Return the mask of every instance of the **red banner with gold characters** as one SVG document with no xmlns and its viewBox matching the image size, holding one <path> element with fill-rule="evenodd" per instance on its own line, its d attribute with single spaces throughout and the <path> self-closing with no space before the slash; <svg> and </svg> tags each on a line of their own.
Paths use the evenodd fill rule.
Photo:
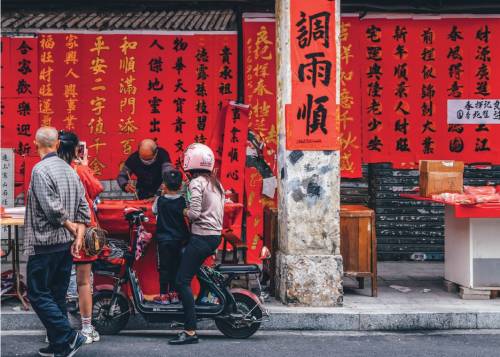
<svg viewBox="0 0 500 357">
<path fill-rule="evenodd" d="M 276 188 L 276 158 L 277 142 L 276 119 L 276 87 L 275 54 L 275 23 L 273 18 L 252 17 L 249 13 L 243 20 L 245 87 L 245 103 L 250 104 L 248 123 L 248 137 L 246 143 L 245 199 L 247 256 L 248 262 L 258 263 L 263 237 L 263 212 L 265 206 L 275 206 L 277 197 Z"/>
<path fill-rule="evenodd" d="M 115 178 L 121 165 L 144 138 L 153 138 L 168 151 L 175 165 L 180 166 L 180 156 L 189 143 L 200 142 L 209 145 L 216 153 L 219 166 L 222 147 L 223 123 L 219 121 L 221 108 L 236 96 L 236 36 L 232 34 L 181 34 L 171 35 L 111 34 L 45 33 L 39 35 L 39 75 L 40 119 L 42 124 L 76 132 L 89 150 L 89 165 L 102 180 Z"/>
<path fill-rule="evenodd" d="M 415 167 L 417 161 L 423 159 L 453 159 L 467 162 L 500 163 L 500 111 L 500 18 L 489 18 L 470 17 L 457 19 L 451 18 L 428 19 L 409 18 L 391 19 L 369 18 L 361 20 L 362 48 L 360 52 L 363 56 L 361 69 L 363 97 L 363 155 L 365 162 L 393 162 L 395 167 L 406 168 Z M 458 123 L 449 124 L 454 103 L 461 101 L 469 116 Z M 481 121 L 490 116 L 492 125 Z"/>
<path fill-rule="evenodd" d="M 336 68 L 335 1 L 327 0 L 308 1 L 304 0 L 295 0 L 290 3 L 290 26 L 291 84 L 291 102 L 286 111 L 286 146 L 288 150 L 339 150 L 339 144 L 336 99 Z"/>
<path fill-rule="evenodd" d="M 359 20 L 355 17 L 342 17 L 340 34 L 341 48 L 340 99 L 339 122 L 340 138 L 339 136 L 341 157 L 340 161 L 341 171 L 341 176 L 345 178 L 357 178 L 362 177 L 362 158 L 361 101 L 361 74 L 359 70 L 362 58 L 359 55 L 360 48 L 359 43 L 361 29 Z"/>
</svg>

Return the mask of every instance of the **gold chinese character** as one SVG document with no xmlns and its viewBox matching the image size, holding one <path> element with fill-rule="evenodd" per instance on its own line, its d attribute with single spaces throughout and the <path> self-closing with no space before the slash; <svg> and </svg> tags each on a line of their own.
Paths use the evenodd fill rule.
<svg viewBox="0 0 500 357">
<path fill-rule="evenodd" d="M 42 117 L 41 122 L 41 126 L 51 126 L 52 118 L 52 116 L 51 115 L 43 114 Z"/>
<path fill-rule="evenodd" d="M 353 148 L 355 149 L 360 148 L 358 147 L 360 146 L 356 145 L 357 137 L 353 136 L 351 132 L 347 132 L 349 133 L 342 133 L 340 137 L 340 139 L 341 151 L 349 148 Z"/>
<path fill-rule="evenodd" d="M 78 101 L 78 99 L 73 99 L 71 98 L 66 100 L 67 106 L 66 110 L 67 110 L 68 113 L 70 113 L 76 110 L 76 105 Z"/>
<path fill-rule="evenodd" d="M 340 105 L 342 109 L 351 109 L 353 104 L 354 104 L 354 99 L 350 93 L 346 88 L 342 88 L 341 90 L 340 101 Z"/>
<path fill-rule="evenodd" d="M 72 50 L 78 47 L 78 43 L 77 42 L 78 36 L 73 34 L 70 34 L 65 37 L 66 41 L 65 45 L 68 49 Z"/>
<path fill-rule="evenodd" d="M 120 59 L 120 70 L 124 71 L 124 73 L 135 72 L 135 57 L 126 57 L 122 59 Z"/>
<path fill-rule="evenodd" d="M 135 41 L 128 42 L 127 36 L 124 36 L 122 40 L 123 40 L 122 44 L 120 47 L 121 50 L 124 55 L 127 55 L 127 52 L 129 49 L 134 50 L 137 48 L 137 44 L 139 44 Z"/>
<path fill-rule="evenodd" d="M 96 158 L 92 158 L 94 159 L 89 163 L 89 166 L 92 170 L 95 176 L 102 176 L 102 172 L 103 170 L 106 166 L 100 161 Z"/>
<path fill-rule="evenodd" d="M 48 66 L 46 67 L 45 67 L 40 70 L 39 77 L 40 81 L 52 82 L 51 81 L 51 75 L 53 71 L 53 68 L 49 66 Z"/>
<path fill-rule="evenodd" d="M 76 90 L 76 84 L 72 83 L 70 84 L 65 84 L 64 87 L 64 97 L 66 98 L 73 97 L 71 98 L 76 98 L 78 94 Z"/>
<path fill-rule="evenodd" d="M 135 141 L 135 139 L 129 138 L 131 139 L 126 139 L 121 141 L 120 143 L 122 144 L 123 154 L 129 155 L 132 151 L 132 147 L 131 143 Z"/>
<path fill-rule="evenodd" d="M 352 153 L 348 151 L 342 151 L 341 154 L 341 170 L 344 171 L 350 171 L 350 172 L 354 171 L 354 164 L 351 159 Z"/>
<path fill-rule="evenodd" d="M 102 146 L 106 146 L 107 144 L 108 143 L 101 142 L 101 138 L 99 137 L 95 138 L 94 139 L 94 143 L 88 147 L 90 148 L 88 149 L 95 149 L 96 154 L 98 153 L 101 147 Z"/>
<path fill-rule="evenodd" d="M 268 63 L 263 63 L 265 64 L 256 64 L 253 69 L 253 72 L 255 76 L 261 78 L 265 78 L 269 76 L 268 67 Z"/>
<path fill-rule="evenodd" d="M 50 63 L 54 63 L 53 55 L 52 52 L 42 52 L 40 60 L 41 63 L 45 64 Z"/>
<path fill-rule="evenodd" d="M 81 78 L 80 77 L 80 76 L 74 72 L 73 68 L 70 68 L 66 74 L 65 77 L 66 78 L 70 76 L 71 76 L 75 79 Z"/>
<path fill-rule="evenodd" d="M 270 105 L 264 100 L 261 105 L 257 99 L 256 105 L 252 106 L 252 111 L 256 118 L 268 117 L 269 115 L 270 109 Z"/>
<path fill-rule="evenodd" d="M 75 129 L 74 122 L 78 119 L 72 114 L 67 114 L 64 120 L 65 124 L 66 122 L 65 129 L 70 130 L 71 130 Z"/>
<path fill-rule="evenodd" d="M 348 110 L 344 110 L 346 111 L 341 111 L 340 118 L 339 117 L 340 124 L 343 131 L 347 127 L 348 123 L 353 121 L 354 120 L 353 117 L 351 117 Z"/>
<path fill-rule="evenodd" d="M 349 64 L 349 59 L 355 57 L 351 54 L 352 44 L 350 44 L 346 46 L 342 46 L 342 50 L 341 59 L 345 64 Z"/>
<path fill-rule="evenodd" d="M 122 98 L 120 102 L 120 112 L 123 113 L 125 106 L 129 106 L 131 107 L 130 114 L 135 114 L 136 100 L 134 97 L 125 97 L 127 98 Z"/>
<path fill-rule="evenodd" d="M 106 86 L 104 85 L 97 85 L 99 86 L 95 86 L 91 87 L 91 90 L 94 91 L 104 91 L 106 90 Z"/>
<path fill-rule="evenodd" d="M 90 52 L 96 52 L 97 56 L 100 56 L 101 52 L 102 51 L 111 49 L 108 47 L 110 46 L 105 46 L 105 43 L 103 39 L 103 36 L 97 36 L 94 45 L 94 47 L 90 49 Z"/>
<path fill-rule="evenodd" d="M 93 134 L 106 134 L 106 132 L 104 130 L 104 122 L 102 118 L 103 117 L 98 117 L 97 119 L 93 118 L 89 121 L 88 125 L 90 133 Z"/>
<path fill-rule="evenodd" d="M 272 95 L 272 92 L 268 90 L 265 86 L 264 79 L 260 79 L 257 84 L 257 85 L 253 91 L 253 93 L 258 95 L 261 96 L 266 95 L 264 94 Z"/>
<path fill-rule="evenodd" d="M 265 26 L 260 26 L 260 30 L 257 34 L 257 38 L 255 42 L 254 57 L 255 59 L 272 60 L 272 54 L 270 50 L 270 46 L 272 43 L 268 38 L 268 32 Z"/>
<path fill-rule="evenodd" d="M 346 23 L 342 22 L 341 25 L 341 31 L 340 38 L 342 42 L 344 42 L 348 40 L 349 34 L 349 30 L 351 26 L 351 24 L 350 23 Z"/>
<path fill-rule="evenodd" d="M 96 75 L 100 73 L 101 73 L 105 74 L 108 66 L 105 64 L 105 60 L 99 57 L 97 57 L 91 61 L 91 65 L 90 68 L 95 76 Z"/>
<path fill-rule="evenodd" d="M 276 128 L 274 124 L 273 123 L 267 134 L 265 138 L 265 140 L 268 144 L 271 143 L 276 145 L 277 143 L 277 132 Z"/>
<path fill-rule="evenodd" d="M 341 85 L 344 86 L 345 86 L 347 82 L 352 80 L 353 78 L 353 71 L 346 72 L 342 71 L 341 72 Z"/>
<path fill-rule="evenodd" d="M 97 117 L 102 115 L 102 111 L 106 108 L 105 107 L 106 98 L 100 97 L 96 97 L 90 101 L 91 106 L 93 107 L 91 109 Z"/>
<path fill-rule="evenodd" d="M 72 50 L 67 52 L 66 51 L 64 63 L 67 65 L 72 64 L 76 64 L 78 63 L 77 52 L 78 51 Z"/>
<path fill-rule="evenodd" d="M 120 119 L 119 128 L 120 132 L 123 133 L 127 134 L 131 134 L 138 130 L 138 128 L 135 124 L 135 122 L 131 116 L 129 116 L 126 120 L 122 119 Z"/>
<path fill-rule="evenodd" d="M 51 84 L 42 84 L 40 87 L 39 91 L 39 95 L 45 97 L 49 96 L 53 96 L 53 93 Z"/>
<path fill-rule="evenodd" d="M 53 39 L 52 35 L 42 35 L 42 37 L 40 43 L 41 48 L 45 50 L 46 49 L 52 49 L 55 47 L 55 43 Z"/>
<path fill-rule="evenodd" d="M 51 102 L 51 98 L 45 98 L 43 99 L 42 99 L 39 106 L 39 110 L 41 114 L 43 114 L 50 115 L 54 113 L 52 109 Z"/>
<path fill-rule="evenodd" d="M 137 91 L 137 87 L 133 85 L 133 84 L 136 79 L 136 78 L 130 75 L 126 78 L 121 78 L 120 81 L 120 94 L 134 95 Z"/>
</svg>

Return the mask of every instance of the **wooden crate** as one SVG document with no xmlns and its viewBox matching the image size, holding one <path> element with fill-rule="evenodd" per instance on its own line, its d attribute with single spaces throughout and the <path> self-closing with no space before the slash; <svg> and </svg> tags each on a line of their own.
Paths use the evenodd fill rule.
<svg viewBox="0 0 500 357">
<path fill-rule="evenodd" d="M 377 259 L 376 248 L 375 221 L 375 216 L 374 211 L 364 206 L 358 205 L 341 205 L 340 214 L 340 229 L 341 243 L 340 248 L 343 258 L 344 274 L 347 276 L 357 278 L 360 288 L 364 288 L 364 278 L 371 277 L 371 284 L 372 296 L 377 296 Z"/>
</svg>

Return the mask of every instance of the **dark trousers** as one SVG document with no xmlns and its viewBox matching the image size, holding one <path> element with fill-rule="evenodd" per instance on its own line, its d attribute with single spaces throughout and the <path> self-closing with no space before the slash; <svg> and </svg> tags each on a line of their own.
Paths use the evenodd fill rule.
<svg viewBox="0 0 500 357">
<path fill-rule="evenodd" d="M 69 250 L 57 252 L 30 256 L 28 260 L 27 269 L 28 297 L 32 307 L 43 324 L 47 331 L 49 341 L 51 346 L 56 352 L 63 351 L 74 338 L 76 332 L 72 329 L 68 320 L 66 306 L 66 295 L 69 283 L 73 261 Z"/>
<path fill-rule="evenodd" d="M 178 272 L 181 259 L 182 242 L 179 240 L 165 240 L 157 242 L 158 256 L 158 263 L 160 286 L 160 294 L 166 294 L 175 291 L 176 280 L 177 272 Z"/>
<path fill-rule="evenodd" d="M 177 276 L 177 286 L 183 306 L 185 319 L 184 326 L 185 330 L 196 330 L 196 317 L 194 297 L 191 288 L 191 283 L 194 276 L 196 275 L 206 258 L 213 254 L 221 242 L 221 235 L 202 236 L 196 235 L 191 235 L 191 238 L 182 255 L 181 262 Z"/>
</svg>

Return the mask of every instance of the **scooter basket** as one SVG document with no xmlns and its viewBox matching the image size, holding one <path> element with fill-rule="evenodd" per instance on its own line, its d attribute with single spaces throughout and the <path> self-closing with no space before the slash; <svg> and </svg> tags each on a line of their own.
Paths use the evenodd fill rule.
<svg viewBox="0 0 500 357">
<path fill-rule="evenodd" d="M 93 264 L 93 271 L 97 273 L 106 274 L 118 275 L 120 272 L 122 267 L 125 263 L 125 257 L 128 252 L 129 248 L 127 242 L 122 240 L 116 239 L 108 239 L 105 246 L 95 262 Z"/>
</svg>

